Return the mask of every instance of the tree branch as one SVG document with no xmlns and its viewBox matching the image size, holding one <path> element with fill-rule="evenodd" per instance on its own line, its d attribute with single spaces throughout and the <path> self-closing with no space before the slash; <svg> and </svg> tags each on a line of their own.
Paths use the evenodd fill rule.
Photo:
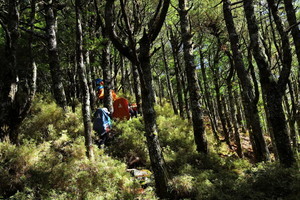
<svg viewBox="0 0 300 200">
<path fill-rule="evenodd" d="M 96 29 L 97 31 L 100 27 L 104 28 L 104 24 L 102 20 L 100 15 L 98 6 L 97 1 L 98 0 L 94 0 L 95 9 L 96 13 Z"/>
<path fill-rule="evenodd" d="M 132 29 L 129 22 L 127 14 L 125 10 L 125 6 L 123 0 L 120 0 L 121 9 L 122 13 L 125 23 L 125 27 L 126 27 L 129 40 L 130 44 L 130 47 L 134 48 L 135 44 L 133 37 L 132 30 Z"/>
<path fill-rule="evenodd" d="M 45 28 L 42 28 L 35 26 L 32 24 L 21 21 L 19 22 L 21 25 L 25 25 L 29 27 L 33 26 L 33 28 L 38 29 L 43 31 L 47 31 L 46 30 Z"/>
<path fill-rule="evenodd" d="M 289 27 L 288 28 L 286 31 L 286 33 L 289 33 L 292 29 L 300 24 L 300 21 L 296 23 Z"/>
<path fill-rule="evenodd" d="M 116 49 L 118 49 L 120 52 L 122 54 L 135 64 L 137 63 L 137 59 L 135 55 L 133 55 L 133 51 L 128 46 L 121 42 L 121 41 L 115 32 L 115 30 L 113 24 L 113 14 L 112 12 L 115 0 L 106 0 L 105 13 L 105 21 L 107 30 L 109 37 L 114 45 Z"/>
<path fill-rule="evenodd" d="M 159 15 L 157 13 L 153 16 L 157 16 L 154 20 L 153 24 L 150 28 L 149 33 L 151 43 L 152 42 L 155 40 L 159 33 L 165 20 L 168 9 L 170 4 L 170 0 L 164 0 L 164 2 L 162 6 L 162 8 Z M 159 12 L 159 10 L 161 9 L 157 8 L 156 12 Z M 160 5 L 159 3 L 158 8 Z"/>
<path fill-rule="evenodd" d="M 160 50 L 161 47 L 159 47 L 157 48 L 156 46 L 152 53 L 150 53 L 150 58 L 159 50 Z"/>
<path fill-rule="evenodd" d="M 47 39 L 47 36 L 43 34 L 36 32 L 32 30 L 30 30 L 20 26 L 19 28 L 24 31 L 28 33 L 33 35 L 34 36 L 38 37 L 45 40 Z"/>
</svg>

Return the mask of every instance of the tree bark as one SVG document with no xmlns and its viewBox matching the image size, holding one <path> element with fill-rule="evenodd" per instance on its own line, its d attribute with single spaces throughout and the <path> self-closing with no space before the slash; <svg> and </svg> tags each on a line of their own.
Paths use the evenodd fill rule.
<svg viewBox="0 0 300 200">
<path fill-rule="evenodd" d="M 293 5 L 293 1 L 291 0 L 284 0 L 285 9 L 287 14 L 287 18 L 291 31 L 292 36 L 294 41 L 294 44 L 296 49 L 296 53 L 298 61 L 299 66 L 300 64 L 300 32 L 299 27 L 297 24 L 296 12 Z M 298 81 L 300 81 L 299 79 Z M 299 82 L 298 83 L 299 85 Z"/>
<path fill-rule="evenodd" d="M 10 127 L 11 124 L 11 119 L 14 113 L 12 112 L 17 97 L 17 93 L 19 89 L 19 77 L 17 67 L 17 49 L 19 34 L 18 28 L 19 26 L 19 12 L 17 7 L 19 2 L 12 0 L 8 1 L 7 19 L 6 24 L 1 24 L 6 33 L 6 45 L 5 47 L 6 67 L 1 66 L 2 70 L 1 71 L 3 74 L 1 78 L 2 86 L 0 96 L 1 103 L 0 118 L 0 139 L 9 134 L 9 137 L 12 143 L 17 143 L 17 138 L 14 133 L 13 127 Z M 5 125 L 10 126 L 7 133 L 3 128 Z"/>
<path fill-rule="evenodd" d="M 259 30 L 254 12 L 253 0 L 244 0 L 244 9 L 247 21 L 248 28 L 251 45 L 253 52 L 254 57 L 256 61 L 259 71 L 261 85 L 266 94 L 267 108 L 269 112 L 271 125 L 273 129 L 276 144 L 281 165 L 288 167 L 292 166 L 295 162 L 294 154 L 291 147 L 290 142 L 289 136 L 287 130 L 285 116 L 282 105 L 282 98 L 290 72 L 290 68 L 283 68 L 278 81 L 276 81 L 271 72 L 266 56 L 263 51 L 264 47 L 262 45 L 259 35 Z"/>
<path fill-rule="evenodd" d="M 236 118 L 236 112 L 234 102 L 233 92 L 232 85 L 232 81 L 234 74 L 234 64 L 230 54 L 228 55 L 230 62 L 230 71 L 228 76 L 226 80 L 228 92 L 229 101 L 230 109 L 230 113 L 231 119 L 233 126 L 233 130 L 235 142 L 236 147 L 237 147 L 236 151 L 239 157 L 241 158 L 243 157 L 242 148 L 240 140 L 240 137 L 238 129 L 238 124 Z"/>
<path fill-rule="evenodd" d="M 165 70 L 167 81 L 168 91 L 169 97 L 171 100 L 171 102 L 173 109 L 175 115 L 178 115 L 177 102 L 175 101 L 173 89 L 170 78 L 169 68 L 166 55 L 165 46 L 163 42 L 163 40 L 161 40 L 161 44 L 163 56 L 163 60 L 165 68 Z"/>
<path fill-rule="evenodd" d="M 63 82 L 62 72 L 59 59 L 57 44 L 56 27 L 57 21 L 56 16 L 56 12 L 57 12 L 54 4 L 58 2 L 56 0 L 52 1 L 51 0 L 47 0 L 44 5 L 45 5 L 45 10 L 46 30 L 48 46 L 48 56 L 49 64 L 52 80 L 52 84 L 54 93 L 54 97 L 58 105 L 64 109 L 66 112 L 67 108 L 66 97 L 64 89 Z"/>
<path fill-rule="evenodd" d="M 200 103 L 200 96 L 197 73 L 196 72 L 196 67 L 193 54 L 192 37 L 191 31 L 189 29 L 188 13 L 186 0 L 179 0 L 179 9 L 178 11 L 180 16 L 180 20 L 182 39 L 183 45 L 184 57 L 186 68 L 187 79 L 189 92 L 192 115 L 193 126 L 194 132 L 194 139 L 197 147 L 197 151 L 206 154 L 208 153 L 207 142 L 203 123 L 201 106 Z"/>
<path fill-rule="evenodd" d="M 133 78 L 133 89 L 135 96 L 137 107 L 139 113 L 142 113 L 141 104 L 141 92 L 140 83 L 139 85 L 140 81 L 140 80 L 138 72 L 137 67 L 135 64 L 131 63 L 132 74 Z"/>
<path fill-rule="evenodd" d="M 179 114 L 181 118 L 184 118 L 184 107 L 183 98 L 181 81 L 180 74 L 181 70 L 179 58 L 178 59 L 179 53 L 179 49 L 181 45 L 179 44 L 178 40 L 173 33 L 171 29 L 170 30 L 170 41 L 172 49 L 172 53 L 174 62 L 174 66 L 176 78 L 176 85 L 177 95 L 179 110 Z"/>
<path fill-rule="evenodd" d="M 104 34 L 105 40 L 108 40 L 103 43 L 102 56 L 102 68 L 104 84 L 104 102 L 103 100 L 104 105 L 109 111 L 111 114 L 113 111 L 113 103 L 111 91 L 112 91 L 112 75 L 110 57 L 110 40 L 109 42 L 107 37 L 106 39 L 106 34 Z"/>
<path fill-rule="evenodd" d="M 93 74 L 90 60 L 94 60 L 95 59 L 90 59 L 90 56 L 94 56 L 93 54 L 91 55 L 89 50 L 86 50 L 85 55 L 86 71 L 87 82 L 88 84 L 90 96 L 90 106 L 92 111 L 96 109 L 96 98 L 95 91 L 93 85 L 93 81 L 96 80 L 92 78 L 92 74 Z"/>
<path fill-rule="evenodd" d="M 90 103 L 90 96 L 88 84 L 86 76 L 86 69 L 84 64 L 83 51 L 83 43 L 82 22 L 81 7 L 82 3 L 81 0 L 76 0 L 75 2 L 76 18 L 76 54 L 78 69 L 79 76 L 82 93 L 82 110 L 84 126 L 85 138 L 85 142 L 87 153 L 86 151 L 88 159 L 93 159 L 92 139 L 91 134 L 92 136 L 91 118 Z"/>
</svg>

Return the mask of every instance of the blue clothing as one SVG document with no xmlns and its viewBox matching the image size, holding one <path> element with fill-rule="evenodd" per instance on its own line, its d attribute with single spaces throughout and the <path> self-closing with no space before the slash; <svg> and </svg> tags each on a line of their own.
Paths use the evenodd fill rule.
<svg viewBox="0 0 300 200">
<path fill-rule="evenodd" d="M 108 114 L 103 109 L 99 108 L 99 110 L 98 108 L 94 114 L 93 123 L 93 130 L 94 130 L 101 136 L 108 132 L 109 132 L 112 127 L 112 122 Z"/>
<path fill-rule="evenodd" d="M 98 79 L 95 80 L 96 85 L 99 85 L 102 81 L 103 83 L 103 80 L 98 78 Z"/>
<path fill-rule="evenodd" d="M 105 87 L 103 86 L 97 86 L 97 90 L 103 89 Z"/>
</svg>

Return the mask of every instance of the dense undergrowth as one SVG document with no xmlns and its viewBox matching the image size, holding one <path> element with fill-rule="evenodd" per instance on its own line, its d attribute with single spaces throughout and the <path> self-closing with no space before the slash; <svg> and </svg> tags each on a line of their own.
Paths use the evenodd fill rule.
<svg viewBox="0 0 300 200">
<path fill-rule="evenodd" d="M 21 145 L 15 146 L 6 141 L 0 142 L 0 197 L 14 199 L 144 199 L 156 199 L 152 183 L 142 194 L 140 190 L 140 184 L 125 169 L 131 167 L 151 169 L 146 144 L 141 117 L 126 121 L 114 122 L 114 129 L 115 137 L 104 150 L 94 146 L 95 160 L 91 161 L 86 158 L 85 151 L 82 122 L 79 107 L 77 113 L 65 113 L 51 101 L 39 99 L 34 105 L 31 113 L 20 129 Z M 156 106 L 160 141 L 170 177 L 170 192 L 174 198 L 214 199 L 218 200 L 229 199 L 284 199 L 295 200 L 300 198 L 300 173 L 296 168 L 288 169 L 282 168 L 276 163 L 263 163 L 253 166 L 247 159 L 238 159 L 234 152 L 228 150 L 226 146 L 215 141 L 207 128 L 210 153 L 206 156 L 197 153 L 194 145 L 192 129 L 188 122 L 174 115 L 169 104 L 166 104 L 162 107 Z M 132 159 L 138 160 L 133 166 L 127 166 Z"/>
</svg>

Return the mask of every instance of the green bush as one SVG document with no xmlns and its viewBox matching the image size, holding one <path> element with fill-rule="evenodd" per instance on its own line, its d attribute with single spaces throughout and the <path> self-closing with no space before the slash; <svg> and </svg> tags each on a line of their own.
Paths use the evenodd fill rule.
<svg viewBox="0 0 300 200">
<path fill-rule="evenodd" d="M 128 121 L 116 121 L 113 125 L 113 132 L 115 136 L 108 147 L 103 150 L 94 146 L 95 160 L 91 161 L 86 156 L 83 134 L 83 125 L 80 110 L 76 113 L 65 113 L 50 100 L 40 98 L 35 102 L 31 114 L 25 121 L 20 130 L 20 135 L 22 142 L 19 147 L 6 142 L 0 143 L 0 197 L 15 199 L 145 199 L 156 199 L 153 188 L 149 187 L 142 192 L 140 184 L 126 172 L 126 163 L 133 157 L 139 157 L 143 167 L 151 169 L 147 147 L 142 117 L 134 118 Z M 160 143 L 170 177 L 169 188 L 175 198 L 193 198 L 201 200 L 237 200 L 241 199 L 260 200 L 282 199 L 293 200 L 299 199 L 300 193 L 300 174 L 298 169 L 288 169 L 280 167 L 277 163 L 264 163 L 257 165 L 252 165 L 248 160 L 239 158 L 223 144 L 215 142 L 210 129 L 206 130 L 210 151 L 208 155 L 199 154 L 195 147 L 191 123 L 173 114 L 170 104 L 166 103 L 162 106 L 156 106 Z"/>
<path fill-rule="evenodd" d="M 149 157 L 146 142 L 144 128 L 141 117 L 137 118 L 134 118 L 128 121 L 118 121 L 114 122 L 113 127 L 114 131 L 116 134 L 114 139 L 109 147 L 108 146 L 107 152 L 111 155 L 121 160 L 128 162 L 129 159 L 133 157 L 138 157 L 141 159 L 140 162 L 148 166 L 150 165 Z"/>
<path fill-rule="evenodd" d="M 52 100 L 39 97 L 35 101 L 30 114 L 20 128 L 20 137 L 21 143 L 18 147 L 7 142 L 0 142 L 0 197 L 14 199 L 123 199 L 156 199 L 154 190 L 150 187 L 142 193 L 140 183 L 132 177 L 126 170 L 126 164 L 109 156 L 95 146 L 93 147 L 95 158 L 93 161 L 86 158 L 86 149 L 84 143 L 82 118 L 80 109 L 75 113 L 64 113 Z M 147 153 L 143 153 L 140 157 L 147 158 Z M 140 152 L 146 151 L 142 147 Z M 136 141 L 138 144 L 142 141 Z M 135 131 L 139 129 L 131 129 Z"/>
<path fill-rule="evenodd" d="M 45 100 L 41 98 L 37 98 L 34 103 L 32 107 L 30 115 L 24 120 L 24 122 L 20 128 L 20 140 L 27 139 L 27 140 L 32 139 L 37 142 L 40 143 L 44 141 L 48 141 L 56 139 L 63 134 L 68 134 L 70 137 L 75 138 L 83 134 L 83 126 L 81 114 L 81 109 L 77 109 L 77 113 L 70 113 L 72 112 L 64 113 L 62 108 L 58 107 L 54 102 L 48 102 L 49 100 Z"/>
<path fill-rule="evenodd" d="M 0 143 L 0 165 L 1 169 L 0 174 L 0 196 L 7 197 L 14 199 L 113 199 L 134 199 L 143 196 L 135 191 L 140 187 L 138 182 L 132 178 L 126 170 L 125 164 L 119 161 L 115 160 L 103 153 L 103 151 L 94 146 L 95 160 L 91 161 L 85 155 L 84 137 L 79 137 L 74 141 L 70 140 L 66 135 L 62 135 L 59 139 L 51 142 L 47 142 L 37 145 L 31 142 L 25 143 L 18 147 L 6 142 Z M 144 195 L 153 195 L 154 200 L 154 194 L 150 192 Z"/>
</svg>

